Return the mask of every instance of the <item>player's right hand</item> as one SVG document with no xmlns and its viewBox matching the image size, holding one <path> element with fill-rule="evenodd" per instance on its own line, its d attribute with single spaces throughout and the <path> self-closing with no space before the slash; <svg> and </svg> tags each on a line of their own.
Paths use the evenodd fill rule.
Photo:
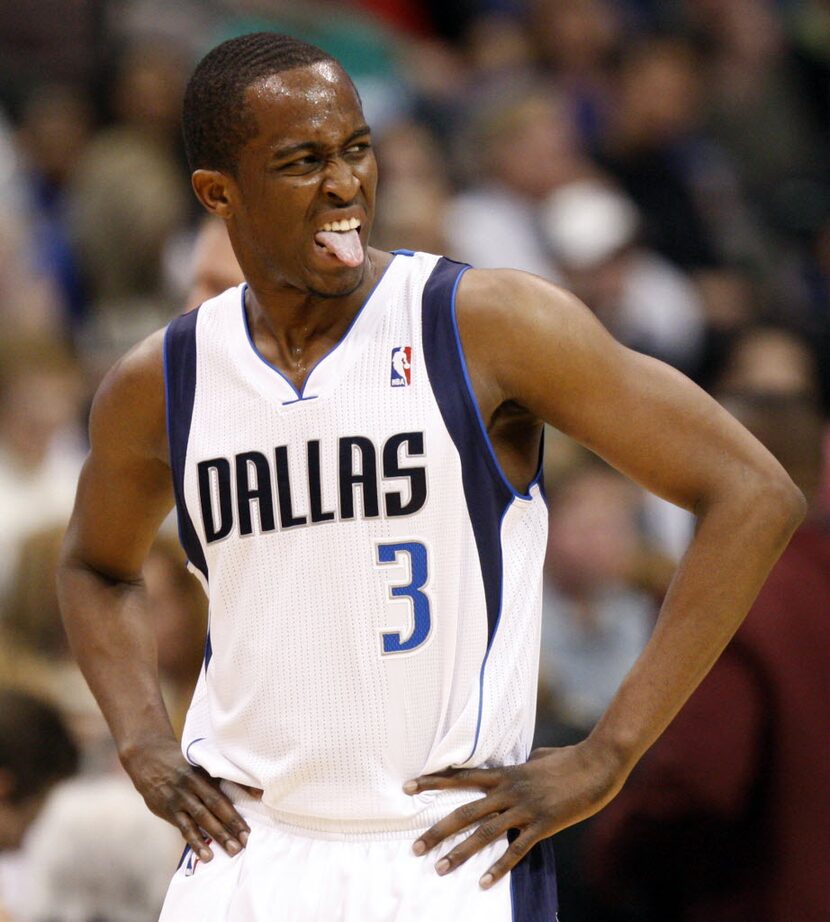
<svg viewBox="0 0 830 922">
<path fill-rule="evenodd" d="M 135 786 L 152 812 L 176 826 L 201 861 L 208 862 L 213 857 L 209 841 L 218 842 L 230 856 L 237 855 L 247 843 L 250 828 L 231 802 L 220 790 L 219 783 L 200 768 L 192 766 L 184 758 L 177 742 L 173 738 L 134 750 L 128 755 L 122 755 L 122 761 Z"/>
</svg>

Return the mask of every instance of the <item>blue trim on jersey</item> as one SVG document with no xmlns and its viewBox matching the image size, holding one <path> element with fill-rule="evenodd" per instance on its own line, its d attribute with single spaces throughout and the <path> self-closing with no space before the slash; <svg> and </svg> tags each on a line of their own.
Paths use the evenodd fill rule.
<svg viewBox="0 0 830 922">
<path fill-rule="evenodd" d="M 498 610 L 494 624 L 488 634 L 488 642 L 486 651 L 482 661 L 479 678 L 479 696 L 477 720 L 474 738 L 470 753 L 464 761 L 469 761 L 475 753 L 479 739 L 483 712 L 484 680 L 486 667 L 496 634 L 501 621 L 503 597 L 500 592 Z M 502 523 L 513 502 L 505 507 L 499 522 L 498 532 L 500 541 Z"/>
<path fill-rule="evenodd" d="M 391 251 L 393 255 L 400 255 L 410 257 L 414 256 L 415 252 L 411 250 L 407 249 L 400 248 Z"/>
<path fill-rule="evenodd" d="M 482 436 L 495 470 L 505 486 L 515 498 L 525 500 L 531 499 L 530 492 L 524 493 L 517 491 L 507 478 L 498 460 L 477 402 L 465 357 L 458 327 L 456 309 L 456 290 L 461 277 L 459 276 L 452 294 L 452 318 L 455 341 L 459 356 L 460 365 L 463 371 L 465 385 L 470 394 L 471 400 Z"/>
<path fill-rule="evenodd" d="M 191 741 L 187 746 L 184 753 L 186 760 L 192 765 L 196 765 L 199 764 L 194 762 L 190 759 L 189 754 L 190 748 L 197 743 L 204 740 L 206 737 L 200 737 Z"/>
<path fill-rule="evenodd" d="M 191 847 L 188 843 L 184 848 L 176 868 L 177 872 L 181 868 L 184 863 L 186 857 L 191 849 Z"/>
<path fill-rule="evenodd" d="M 169 452 L 177 514 L 180 542 L 189 560 L 208 581 L 208 569 L 204 551 L 186 506 L 184 495 L 185 464 L 195 397 L 197 357 L 196 332 L 198 308 L 174 319 L 169 325 L 165 334 L 163 353 L 166 409 Z"/>
<path fill-rule="evenodd" d="M 454 333 L 454 300 L 460 278 L 469 266 L 442 258 L 436 265 L 423 290 L 422 309 L 424 358 L 428 376 L 445 425 L 460 456 L 465 499 L 473 530 L 480 562 L 488 618 L 488 650 L 498 622 L 502 593 L 502 551 L 500 537 L 500 524 L 506 510 L 514 499 L 514 491 L 507 487 L 491 456 L 487 440 L 483 438 L 476 402 L 467 384 Z"/>
<path fill-rule="evenodd" d="M 541 496 L 545 504 L 546 508 L 549 508 L 548 498 L 545 485 L 544 474 L 545 433 L 545 429 L 543 427 L 540 439 L 539 449 L 538 466 L 536 474 L 528 487 L 528 494 L 532 491 L 533 486 L 538 485 Z"/>
<path fill-rule="evenodd" d="M 184 859 L 187 858 L 187 853 L 192 850 L 189 845 L 185 845 L 184 850 L 180 859 L 179 857 L 179 862 L 176 866 L 177 871 L 181 869 L 181 867 L 184 863 Z"/>
<path fill-rule="evenodd" d="M 558 908 L 558 897 L 553 842 L 551 838 L 546 838 L 537 843 L 510 873 L 512 916 L 514 922 L 556 922 Z M 518 835 L 518 830 L 509 830 L 508 839 L 511 843 Z"/>
<path fill-rule="evenodd" d="M 307 374 L 302 388 L 298 390 L 292 381 L 277 367 L 268 361 L 260 352 L 255 344 L 249 327 L 247 315 L 245 308 L 245 294 L 248 288 L 247 283 L 243 283 L 241 291 L 241 304 L 243 323 L 247 338 L 253 352 L 266 366 L 278 374 L 291 388 L 297 396 L 297 400 L 287 401 L 283 405 L 295 403 L 307 399 L 314 399 L 305 397 L 305 389 L 316 368 L 339 348 L 345 341 L 360 316 L 372 298 L 377 288 L 394 261 L 395 256 L 393 252 L 393 257 L 378 278 L 361 306 L 338 341 L 313 365 Z"/>
</svg>

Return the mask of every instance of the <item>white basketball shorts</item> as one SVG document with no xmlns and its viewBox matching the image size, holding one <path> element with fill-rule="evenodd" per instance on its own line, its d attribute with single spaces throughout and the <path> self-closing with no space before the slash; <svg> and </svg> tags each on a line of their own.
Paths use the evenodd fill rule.
<svg viewBox="0 0 830 922">
<path fill-rule="evenodd" d="M 232 798 L 251 830 L 247 847 L 231 858 L 217 845 L 213 845 L 214 859 L 204 864 L 187 848 L 170 885 L 159 922 L 468 922 L 556 922 L 556 888 L 550 840 L 538 844 L 519 866 L 488 890 L 481 890 L 478 881 L 507 847 L 506 837 L 475 855 L 461 867 L 441 878 L 433 867 L 464 835 L 454 837 L 426 856 L 418 857 L 410 850 L 420 830 L 375 835 L 311 831 L 276 820 L 266 806 L 249 798 Z"/>
</svg>

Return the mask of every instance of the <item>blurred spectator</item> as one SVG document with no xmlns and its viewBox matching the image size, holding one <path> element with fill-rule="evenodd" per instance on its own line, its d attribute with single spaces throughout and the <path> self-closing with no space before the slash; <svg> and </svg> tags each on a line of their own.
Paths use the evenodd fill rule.
<svg viewBox="0 0 830 922">
<path fill-rule="evenodd" d="M 806 99 L 795 81 L 792 58 L 786 45 L 783 18 L 778 15 L 773 0 L 730 0 L 698 7 L 698 24 L 704 28 L 710 56 L 707 66 L 709 106 L 708 131 L 729 154 L 740 173 L 743 186 L 757 208 L 762 206 L 761 216 L 772 221 L 788 221 L 800 202 L 791 200 L 800 188 L 797 178 L 815 174 L 824 169 L 817 131 Z"/>
<path fill-rule="evenodd" d="M 650 636 L 659 603 L 673 571 L 673 563 L 649 548 L 638 530 L 642 491 L 583 449 L 569 451 L 560 438 L 553 443 L 548 438 L 546 469 L 550 510 L 548 551 L 545 566 L 539 698 L 535 746 L 568 746 L 586 737 Z M 564 831 L 556 836 L 557 860 L 562 917 L 577 922 L 596 922 L 579 860 L 581 842 L 588 827 L 583 823 Z M 570 454 L 570 468 L 557 469 L 563 453 Z"/>
<path fill-rule="evenodd" d="M 476 181 L 474 186 L 451 201 L 447 214 L 445 229 L 451 255 L 481 268 L 509 267 L 523 269 L 548 278 L 558 278 L 558 272 L 538 229 L 537 208 L 554 190 L 568 183 L 594 175 L 596 170 L 581 150 L 570 115 L 562 98 L 543 91 L 535 84 L 511 81 L 491 90 L 486 99 L 480 100 L 467 133 L 462 134 L 462 155 Z"/>
<path fill-rule="evenodd" d="M 471 71 L 472 82 L 478 86 L 478 91 L 495 82 L 527 74 L 535 66 L 534 51 L 526 25 L 517 17 L 504 12 L 490 11 L 478 15 L 468 25 L 464 40 L 464 50 L 467 63 Z"/>
<path fill-rule="evenodd" d="M 549 196 L 542 207 L 541 225 L 560 269 L 565 286 L 586 302 L 610 331 L 626 345 L 659 358 L 687 372 L 694 371 L 699 363 L 704 331 L 704 315 L 698 292 L 686 276 L 661 255 L 639 244 L 640 216 L 632 202 L 607 184 L 594 180 L 583 180 L 560 187 Z"/>
<path fill-rule="evenodd" d="M 615 471 L 595 461 L 574 472 L 555 488 L 550 498 L 549 542 L 545 568 L 541 665 L 541 681 L 552 693 L 554 718 L 588 732 L 604 710 L 650 635 L 657 607 L 654 597 L 631 585 L 640 566 L 641 542 L 637 527 L 639 490 Z"/>
<path fill-rule="evenodd" d="M 36 261 L 43 271 L 49 271 L 59 293 L 66 321 L 74 326 L 79 324 L 85 311 L 84 295 L 76 259 L 72 249 L 72 230 L 67 212 L 66 189 L 91 134 L 93 117 L 90 100 L 78 89 L 70 85 L 40 85 L 28 96 L 23 107 L 16 138 L 21 152 L 31 215 Z"/>
<path fill-rule="evenodd" d="M 155 629 L 163 696 L 175 731 L 180 735 L 184 719 L 201 666 L 207 629 L 207 599 L 199 582 L 185 569 L 185 556 L 177 540 L 171 536 L 162 534 L 155 541 L 145 565 L 144 573 L 149 609 Z"/>
<path fill-rule="evenodd" d="M 18 848 L 28 827 L 42 806 L 46 793 L 56 782 L 73 774 L 77 767 L 78 753 L 59 715 L 52 706 L 32 696 L 6 688 L 0 688 L 0 852 Z"/>
<path fill-rule="evenodd" d="M 75 171 L 69 193 L 74 240 L 92 310 L 89 344 L 118 353 L 168 320 L 174 307 L 164 285 L 162 256 L 169 237 L 188 220 L 191 205 L 180 151 L 179 132 L 180 104 L 189 64 L 177 52 L 163 44 L 129 48 L 121 57 L 111 97 L 116 123 L 98 132 L 86 148 Z"/>
<path fill-rule="evenodd" d="M 34 687 L 57 705 L 66 720 L 80 751 L 82 770 L 87 771 L 109 771 L 117 764 L 111 736 L 89 688 L 71 656 L 60 616 L 55 585 L 55 573 L 65 526 L 61 524 L 34 531 L 20 542 L 16 568 L 11 571 L 8 589 L 3 598 L 0 640 L 9 650 L 9 662 L 4 664 L 5 680 L 19 683 L 21 679 L 18 662 L 31 677 L 24 687 Z"/>
<path fill-rule="evenodd" d="M 16 543 L 36 529 L 52 523 L 65 522 L 71 512 L 77 479 L 85 449 L 80 423 L 83 394 L 80 369 L 63 347 L 47 339 L 25 342 L 7 342 L 0 352 L 0 503 L 4 511 L 4 525 L 0 539 L 0 590 L 5 585 L 16 560 Z"/>
<path fill-rule="evenodd" d="M 223 221 L 211 217 L 203 219 L 192 248 L 190 266 L 190 279 L 184 310 L 188 312 L 203 302 L 242 282 L 243 276 L 234 253 Z"/>
<path fill-rule="evenodd" d="M 684 269 L 694 270 L 716 266 L 727 260 L 758 258 L 758 237 L 742 198 L 739 181 L 728 158 L 703 131 L 704 90 L 700 59 L 689 43 L 674 37 L 635 44 L 624 56 L 618 77 L 616 105 L 603 148 L 603 161 L 643 212 L 645 241 Z"/>
<path fill-rule="evenodd" d="M 413 121 L 400 121 L 382 133 L 376 145 L 377 156 L 384 180 L 383 194 L 378 202 L 372 239 L 378 247 L 392 249 L 405 248 L 435 253 L 446 253 L 448 245 L 444 235 L 444 224 L 449 198 L 449 183 L 436 140 L 425 126 Z"/>
<path fill-rule="evenodd" d="M 807 309 L 807 316 L 804 329 L 816 345 L 821 383 L 822 404 L 826 413 L 830 413 L 830 207 L 816 232 L 810 236 L 809 242 L 800 255 L 800 276 L 790 280 L 787 287 L 790 292 L 803 290 Z"/>
<path fill-rule="evenodd" d="M 24 835 L 42 808 L 49 790 L 58 782 L 76 772 L 78 757 L 77 750 L 57 711 L 43 700 L 25 693 L 0 686 L 0 854 L 0 919 L 13 919 L 27 904 L 28 894 L 21 885 L 18 865 L 11 854 L 20 848 Z"/>
<path fill-rule="evenodd" d="M 729 392 L 756 392 L 784 396 L 805 396 L 818 402 L 817 368 L 815 354 L 802 337 L 784 328 L 768 325 L 759 325 L 747 328 L 735 338 L 716 385 L 718 390 Z"/>
<path fill-rule="evenodd" d="M 18 103 L 36 86 L 46 81 L 70 82 L 89 86 L 97 69 L 103 50 L 101 40 L 101 0 L 39 0 L 34 4 L 0 3 L 0 99 L 10 105 Z"/>
<path fill-rule="evenodd" d="M 3 601 L 0 639 L 34 674 L 36 685 L 61 707 L 81 748 L 84 770 L 89 771 L 110 771 L 117 763 L 111 736 L 95 701 L 70 653 L 60 615 L 55 585 L 55 575 L 64 528 L 58 526 L 33 533 L 21 544 L 17 567 L 13 571 L 9 590 Z M 155 629 L 163 696 L 175 730 L 180 732 L 201 664 L 207 626 L 206 598 L 200 584 L 186 570 L 184 553 L 175 538 L 163 532 L 156 538 L 145 566 L 144 575 L 149 608 Z M 0 657 L 0 677 L 19 679 L 11 664 L 4 668 Z"/>
<path fill-rule="evenodd" d="M 822 357 L 805 338 L 786 328 L 769 325 L 747 328 L 735 338 L 731 350 L 716 384 L 720 390 L 730 392 L 757 392 L 785 397 L 807 397 L 819 407 L 822 396 L 818 359 Z M 823 476 L 815 498 L 815 504 L 830 515 L 830 428 L 825 421 Z"/>
<path fill-rule="evenodd" d="M 607 129 L 607 121 L 614 103 L 613 71 L 623 42 L 623 11 L 620 5 L 609 0 L 532 0 L 530 17 L 534 38 L 544 61 L 552 68 L 557 87 L 570 99 L 580 135 L 591 150 L 596 150 Z"/>
<path fill-rule="evenodd" d="M 594 820 L 589 862 L 610 906 L 629 905 L 637 922 L 672 920 L 679 922 L 731 922 L 789 920 L 824 922 L 827 918 L 826 882 L 830 876 L 830 798 L 826 779 L 830 746 L 830 520 L 815 509 L 794 536 L 733 641 L 672 724 L 637 767 L 619 797 Z M 822 424 L 813 401 L 805 396 L 746 391 L 725 396 L 725 404 L 773 451 L 808 497 L 814 497 L 820 473 Z"/>
<path fill-rule="evenodd" d="M 823 140 L 826 145 L 830 131 L 830 4 L 825 0 L 798 0 L 789 10 L 785 20 L 792 41 L 798 81 L 804 103 L 811 107 L 816 124 L 823 130 Z"/>
<path fill-rule="evenodd" d="M 324 0 L 306 0 L 302 3 L 273 3 L 254 0 L 246 3 L 227 3 L 225 20 L 220 34 L 213 37 L 218 40 L 261 30 L 287 33 L 316 45 L 334 56 L 343 66 L 354 82 L 360 94 L 367 121 L 378 132 L 389 121 L 398 117 L 409 103 L 408 87 L 399 74 L 398 38 L 385 23 L 358 8 L 360 4 L 328 2 Z"/>
<path fill-rule="evenodd" d="M 38 262 L 25 188 L 24 168 L 11 128 L 0 108 L 0 312 L 6 336 L 48 335 L 61 331 L 61 307 L 59 295 L 49 274 Z"/>
<path fill-rule="evenodd" d="M 0 317 L 8 336 L 58 336 L 63 333 L 64 315 L 60 294 L 51 276 L 37 265 L 35 240 L 27 216 L 17 216 L 0 213 Z"/>
<path fill-rule="evenodd" d="M 180 837 L 174 828 L 150 813 L 126 776 L 75 779 L 60 786 L 54 793 L 35 826 L 26 847 L 29 892 L 23 922 L 156 922 L 181 845 Z"/>
<path fill-rule="evenodd" d="M 695 273 L 695 280 L 702 302 L 705 318 L 705 328 L 701 359 L 694 379 L 705 389 L 710 389 L 718 372 L 723 365 L 732 343 L 741 330 L 749 328 L 768 308 L 768 286 L 763 286 L 758 275 L 738 266 L 725 266 L 719 269 Z"/>
</svg>

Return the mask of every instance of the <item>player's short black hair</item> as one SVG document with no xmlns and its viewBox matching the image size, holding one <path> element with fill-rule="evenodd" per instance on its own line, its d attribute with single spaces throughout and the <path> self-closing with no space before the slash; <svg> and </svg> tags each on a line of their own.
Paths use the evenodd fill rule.
<svg viewBox="0 0 830 922">
<path fill-rule="evenodd" d="M 245 90 L 256 82 L 273 74 L 326 61 L 339 62 L 321 48 L 288 35 L 274 32 L 257 32 L 230 39 L 213 48 L 198 64 L 186 88 L 183 106 L 183 129 L 185 149 L 190 169 L 215 169 L 234 175 L 239 147 L 256 134 L 258 127 L 244 103 Z"/>
</svg>

